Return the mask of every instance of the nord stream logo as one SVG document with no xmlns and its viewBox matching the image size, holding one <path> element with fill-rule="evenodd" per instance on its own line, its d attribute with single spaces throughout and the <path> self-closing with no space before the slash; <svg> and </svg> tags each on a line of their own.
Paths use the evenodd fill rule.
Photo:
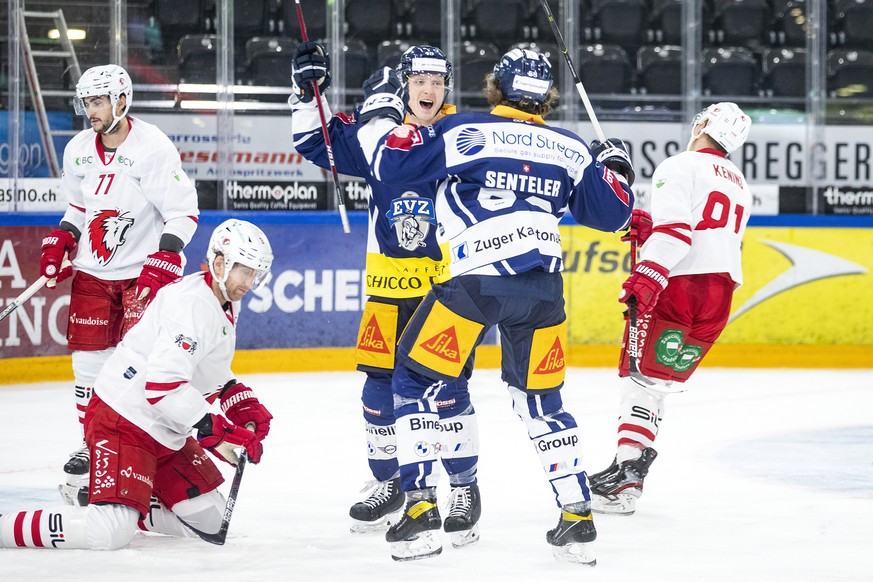
<svg viewBox="0 0 873 582">
<path fill-rule="evenodd" d="M 729 321 L 733 321 L 747 311 L 770 298 L 790 289 L 822 279 L 840 276 L 861 274 L 866 273 L 867 269 L 853 262 L 819 251 L 799 246 L 781 242 L 762 240 L 760 241 L 780 252 L 791 262 L 792 266 L 758 291 L 731 316 Z"/>
<path fill-rule="evenodd" d="M 471 156 L 480 152 L 486 144 L 486 139 L 484 133 L 475 128 L 465 128 L 459 132 L 456 144 L 457 149 L 462 155 Z"/>
</svg>

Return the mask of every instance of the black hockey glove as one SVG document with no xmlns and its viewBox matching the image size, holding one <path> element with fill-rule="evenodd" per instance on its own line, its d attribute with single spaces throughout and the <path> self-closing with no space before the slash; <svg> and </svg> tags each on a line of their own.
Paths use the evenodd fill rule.
<svg viewBox="0 0 873 582">
<path fill-rule="evenodd" d="M 314 98 L 313 81 L 317 82 L 321 92 L 325 91 L 331 84 L 330 64 L 330 57 L 324 46 L 311 41 L 298 44 L 292 62 L 292 78 L 293 84 L 292 89 L 301 102 L 308 103 Z"/>
<path fill-rule="evenodd" d="M 366 99 L 377 93 L 390 93 L 400 97 L 403 91 L 402 83 L 395 69 L 386 66 L 375 72 L 366 80 L 362 87 L 365 100 Z"/>
<path fill-rule="evenodd" d="M 616 138 L 610 138 L 601 143 L 598 139 L 591 142 L 589 148 L 598 161 L 614 172 L 621 174 L 627 181 L 628 185 L 632 186 L 635 180 L 635 174 L 628 150 L 623 140 Z"/>
</svg>

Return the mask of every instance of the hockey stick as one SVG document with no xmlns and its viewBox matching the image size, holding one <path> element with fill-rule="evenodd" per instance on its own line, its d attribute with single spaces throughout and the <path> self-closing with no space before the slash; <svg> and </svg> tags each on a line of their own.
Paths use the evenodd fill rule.
<svg viewBox="0 0 873 582">
<path fill-rule="evenodd" d="M 24 291 L 10 303 L 7 306 L 0 314 L 0 322 L 6 318 L 16 309 L 28 300 L 50 281 L 54 279 L 45 276 L 41 276 Z M 65 257 L 61 266 L 61 270 L 65 268 L 71 264 Z"/>
<path fill-rule="evenodd" d="M 573 77 L 577 91 L 580 95 L 596 134 L 601 143 L 605 143 L 606 139 L 601 127 L 597 119 L 592 105 L 581 81 L 573 64 L 563 37 L 548 4 L 548 0 L 541 0 L 541 4 L 544 9 L 554 36 L 555 36 L 559 49 L 563 55 Z"/>
<path fill-rule="evenodd" d="M 327 123 L 317 82 L 313 79 L 312 83 L 314 95 L 321 122 L 322 132 L 328 159 L 331 171 L 334 188 L 344 233 L 350 233 L 350 228 L 343 195 L 334 158 L 332 146 L 329 135 Z M 301 7 L 300 0 L 295 0 L 296 8 L 301 34 L 302 42 L 308 42 L 308 37 Z"/>
<path fill-rule="evenodd" d="M 244 470 L 248 460 L 249 459 L 244 449 L 237 457 L 236 469 L 232 483 L 228 495 L 222 521 L 218 532 L 214 534 L 203 532 L 192 526 L 180 518 L 178 518 L 182 523 L 203 540 L 216 545 L 223 545 L 226 540 L 231 519 L 235 506 Z M 251 431 L 255 430 L 256 426 L 254 422 L 250 422 L 245 425 L 245 428 Z M 229 452 L 233 454 L 232 448 L 228 448 L 228 451 L 220 451 L 223 457 Z"/>
<path fill-rule="evenodd" d="M 637 310 L 638 304 L 636 296 L 632 295 L 627 301 L 629 322 L 628 329 L 628 338 L 627 349 L 629 360 L 629 373 L 631 378 L 638 384 L 644 387 L 650 386 L 654 386 L 656 383 L 640 372 L 638 361 L 638 349 L 639 331 L 637 317 Z M 636 242 L 631 240 L 631 271 L 633 271 L 636 265 Z"/>
<path fill-rule="evenodd" d="M 217 545 L 224 545 L 226 540 L 231 519 L 235 506 L 244 470 L 247 463 L 247 454 L 243 451 L 239 455 L 235 473 L 227 499 L 222 521 L 218 532 L 214 534 L 203 532 L 195 528 L 180 518 L 178 519 L 199 537 L 205 541 Z"/>
</svg>

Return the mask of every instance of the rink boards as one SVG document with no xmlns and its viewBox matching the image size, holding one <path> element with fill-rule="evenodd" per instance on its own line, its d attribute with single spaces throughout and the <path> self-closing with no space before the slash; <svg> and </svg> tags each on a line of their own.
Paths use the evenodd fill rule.
<svg viewBox="0 0 873 582">
<path fill-rule="evenodd" d="M 873 217 L 791 216 L 753 216 L 744 240 L 744 283 L 735 296 L 732 320 L 704 365 L 747 367 L 873 367 L 873 278 Z M 352 354 L 364 297 L 365 213 L 351 212 L 352 233 L 343 234 L 335 212 L 246 212 L 245 217 L 260 225 L 273 243 L 276 257 L 269 283 L 244 301 L 238 332 L 239 353 L 234 366 L 241 372 L 272 371 L 341 370 L 353 368 Z M 567 222 L 561 228 L 565 265 L 565 292 L 569 323 L 568 365 L 581 366 L 615 366 L 623 324 L 617 293 L 631 266 L 627 247 L 616 235 L 594 231 Z M 70 376 L 65 339 L 69 284 L 65 282 L 57 291 L 42 290 L 0 324 L 0 382 L 58 379 Z M 6 305 L 38 277 L 39 248 L 42 237 L 59 220 L 59 214 L 0 214 L 0 305 Z M 202 215 L 199 229 L 187 251 L 186 274 L 199 269 L 210 232 L 230 214 L 209 210 Z M 490 368 L 500 364 L 494 333 L 479 352 L 477 365 Z"/>
</svg>

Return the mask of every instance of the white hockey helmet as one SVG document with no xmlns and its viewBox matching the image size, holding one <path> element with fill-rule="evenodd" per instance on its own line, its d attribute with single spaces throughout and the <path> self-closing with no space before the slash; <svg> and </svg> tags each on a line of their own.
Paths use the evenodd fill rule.
<svg viewBox="0 0 873 582">
<path fill-rule="evenodd" d="M 703 133 L 707 134 L 721 146 L 729 154 L 743 145 L 748 138 L 751 126 L 751 119 L 733 102 L 721 102 L 709 106 L 695 116 L 692 122 L 692 131 L 691 140 L 695 139 Z M 702 121 L 708 121 L 707 125 L 695 135 L 695 130 Z"/>
<path fill-rule="evenodd" d="M 87 114 L 83 99 L 89 97 L 107 95 L 110 99 L 114 121 L 104 133 L 108 133 L 116 126 L 118 122 L 126 116 L 132 103 L 133 94 L 131 78 L 125 69 L 117 65 L 104 65 L 90 68 L 83 73 L 76 86 L 76 96 L 74 100 L 74 108 L 77 115 L 86 116 Z M 121 95 L 126 95 L 125 107 L 120 116 L 116 115 L 116 106 Z"/>
<path fill-rule="evenodd" d="M 211 236 L 207 253 L 207 262 L 210 272 L 219 285 L 223 296 L 228 300 L 225 284 L 234 265 L 238 263 L 257 270 L 252 289 L 258 289 L 266 280 L 269 274 L 273 259 L 273 255 L 270 243 L 261 229 L 249 222 L 236 219 L 229 219 L 220 224 L 214 231 Z M 214 266 L 215 261 L 218 256 L 222 256 L 224 260 L 224 269 L 222 277 L 217 276 Z"/>
</svg>

